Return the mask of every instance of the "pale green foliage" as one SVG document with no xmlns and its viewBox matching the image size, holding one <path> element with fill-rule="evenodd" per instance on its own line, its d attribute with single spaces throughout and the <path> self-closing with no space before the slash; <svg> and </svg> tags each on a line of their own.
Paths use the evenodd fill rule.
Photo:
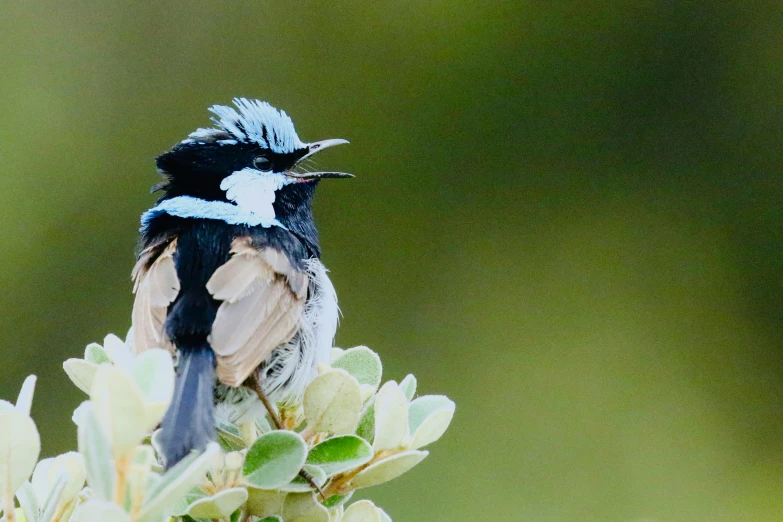
<svg viewBox="0 0 783 522">
<path fill-rule="evenodd" d="M 262 489 L 276 489 L 284 486 L 296 478 L 306 461 L 308 452 L 306 443 L 300 435 L 291 431 L 274 431 L 261 435 L 246 452 L 243 468 L 244 478 L 248 485 Z"/>
<path fill-rule="evenodd" d="M 340 434 L 350 433 L 354 431 L 362 405 L 361 390 L 359 382 L 354 377 L 344 370 L 337 369 L 324 372 L 316 377 L 306 390 L 303 403 L 305 418 L 313 431 Z"/>
<path fill-rule="evenodd" d="M 374 454 L 371 445 L 359 436 L 353 435 L 343 435 L 330 438 L 312 447 L 307 458 L 307 463 L 319 467 L 329 477 L 354 469 L 372 460 Z"/>
<path fill-rule="evenodd" d="M 219 519 L 224 518 L 239 509 L 248 500 L 248 492 L 246 488 L 240 487 L 236 487 L 221 491 L 213 495 L 200 498 L 189 505 L 187 512 L 193 518 Z"/>
<path fill-rule="evenodd" d="M 411 374 L 398 383 L 390 380 L 381 386 L 382 368 L 380 357 L 367 347 L 332 350 L 332 363 L 319 367 L 319 374 L 308 386 L 301 405 L 287 405 L 278 412 L 287 429 L 272 430 L 266 410 L 254 396 L 241 404 L 218 404 L 216 416 L 219 443 L 210 444 L 202 454 L 193 453 L 165 473 L 158 462 L 157 443 L 161 430 L 152 432 L 162 419 L 172 395 L 175 375 L 170 353 L 154 349 L 134 358 L 126 342 L 110 334 L 102 344 L 87 345 L 83 359 L 68 359 L 63 367 L 75 385 L 90 396 L 74 412 L 80 450 L 37 462 L 41 442 L 30 412 L 36 377 L 27 378 L 15 404 L 0 400 L 0 506 L 6 512 L 0 522 L 172 522 L 176 521 L 277 522 L 392 522 L 387 514 L 367 499 L 348 504 L 354 490 L 387 482 L 413 468 L 428 455 L 419 449 L 441 438 L 453 417 L 455 404 L 444 396 L 415 397 L 417 382 Z"/>
<path fill-rule="evenodd" d="M 346 509 L 341 522 L 383 522 L 385 518 L 390 520 L 383 510 L 377 507 L 370 500 L 362 500 L 354 503 L 347 509 Z"/>
</svg>

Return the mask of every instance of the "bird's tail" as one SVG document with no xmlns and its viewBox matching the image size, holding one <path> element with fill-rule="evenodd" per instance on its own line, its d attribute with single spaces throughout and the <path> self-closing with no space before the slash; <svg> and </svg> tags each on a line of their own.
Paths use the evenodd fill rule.
<svg viewBox="0 0 783 522">
<path fill-rule="evenodd" d="M 166 468 L 170 468 L 193 450 L 203 450 L 208 442 L 215 439 L 213 392 L 215 369 L 215 355 L 207 344 L 202 346 L 181 348 L 173 399 L 163 420 L 160 441 L 166 462 Z"/>
</svg>

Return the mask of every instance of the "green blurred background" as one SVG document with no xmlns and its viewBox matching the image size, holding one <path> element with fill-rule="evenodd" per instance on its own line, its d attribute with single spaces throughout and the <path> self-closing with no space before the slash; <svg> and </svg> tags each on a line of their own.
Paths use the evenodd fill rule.
<svg viewBox="0 0 783 522">
<path fill-rule="evenodd" d="M 42 432 L 45 456 L 76 447 L 71 411 L 84 398 L 62 373 L 61 362 L 109 332 L 124 334 L 130 322 L 131 271 L 139 214 L 154 202 L 147 189 L 157 181 L 153 158 L 208 120 L 207 107 L 239 95 L 266 99 L 291 114 L 304 140 L 348 137 L 353 145 L 319 157 L 319 165 L 357 173 L 355 181 L 323 183 L 315 205 L 324 249 L 344 314 L 338 345 L 367 344 L 382 354 L 388 379 L 416 372 L 422 393 L 446 393 L 458 403 L 456 420 L 422 467 L 370 494 L 398 521 L 771 521 L 783 519 L 783 262 L 782 109 L 783 8 L 779 2 L 712 1 L 412 2 L 322 2 L 17 2 L 0 6 L 0 267 L 0 396 L 13 399 L 26 373 L 40 375 L 34 416 Z"/>
</svg>

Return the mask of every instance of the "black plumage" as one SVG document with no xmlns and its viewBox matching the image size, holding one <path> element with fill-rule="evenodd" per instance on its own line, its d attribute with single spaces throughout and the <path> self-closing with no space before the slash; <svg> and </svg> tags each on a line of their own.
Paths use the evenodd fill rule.
<svg viewBox="0 0 783 522">
<path fill-rule="evenodd" d="M 142 248 L 176 238 L 177 244 L 174 253 L 174 263 L 180 284 L 180 290 L 175 300 L 169 305 L 164 328 L 167 336 L 180 352 L 174 399 L 164 419 L 161 441 L 168 462 L 172 465 L 180 460 L 193 449 L 201 449 L 216 436 L 212 408 L 212 394 L 215 372 L 215 357 L 210 346 L 209 337 L 218 309 L 222 302 L 214 298 L 206 289 L 207 283 L 216 270 L 229 260 L 232 242 L 237 238 L 248 238 L 253 246 L 260 250 L 268 247 L 283 253 L 294 267 L 305 270 L 305 261 L 318 253 L 317 236 L 313 239 L 314 224 L 302 225 L 301 230 L 309 232 L 310 248 L 292 233 L 278 227 L 231 225 L 218 220 L 208 219 L 180 218 L 163 214 L 150 221 L 142 244 Z M 292 220 L 301 215 L 313 216 L 311 212 L 296 211 L 289 199 Z"/>
<path fill-rule="evenodd" d="M 134 306 L 134 350 L 138 352 L 158 347 L 180 352 L 174 397 L 163 422 L 161 440 L 168 467 L 176 463 L 193 449 L 200 450 L 215 436 L 212 391 L 216 379 L 228 386 L 241 386 L 247 377 L 274 379 L 273 392 L 299 386 L 318 360 L 330 346 L 337 318 L 336 297 L 319 259 L 321 250 L 311 207 L 316 186 L 322 177 L 349 177 L 340 173 L 302 173 L 295 170 L 299 161 L 322 149 L 345 141 L 333 140 L 308 144 L 299 141 L 289 117 L 261 101 L 234 100 L 239 110 L 215 105 L 211 110 L 220 117 L 217 129 L 200 129 L 157 159 L 158 170 L 167 180 L 155 188 L 163 192 L 156 206 L 144 215 L 138 262 L 134 270 L 136 300 Z"/>
</svg>

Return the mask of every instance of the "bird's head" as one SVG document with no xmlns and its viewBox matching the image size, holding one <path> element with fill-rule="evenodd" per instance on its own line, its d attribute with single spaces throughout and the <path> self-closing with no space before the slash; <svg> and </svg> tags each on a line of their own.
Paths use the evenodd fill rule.
<svg viewBox="0 0 783 522">
<path fill-rule="evenodd" d="M 243 98 L 234 98 L 234 107 L 218 105 L 209 108 L 215 127 L 198 129 L 170 150 L 157 158 L 157 167 L 168 180 L 155 188 L 165 191 L 164 198 L 186 195 L 208 200 L 232 201 L 251 210 L 254 205 L 269 204 L 284 195 L 288 204 L 296 206 L 296 195 L 301 194 L 308 202 L 317 181 L 327 178 L 351 178 L 351 174 L 329 171 L 312 171 L 311 157 L 326 148 L 349 142 L 342 139 L 332 139 L 308 143 L 300 141 L 290 116 L 265 102 Z"/>
</svg>

